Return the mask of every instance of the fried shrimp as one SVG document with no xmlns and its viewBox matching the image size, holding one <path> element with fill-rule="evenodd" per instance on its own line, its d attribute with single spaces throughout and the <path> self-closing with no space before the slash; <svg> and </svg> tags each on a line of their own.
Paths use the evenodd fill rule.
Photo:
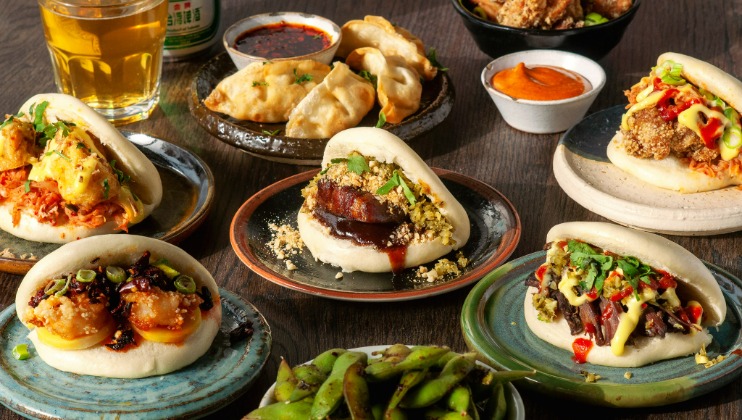
<svg viewBox="0 0 742 420">
<path fill-rule="evenodd" d="M 169 291 L 163 291 L 158 288 L 153 288 L 149 291 L 138 291 L 122 294 L 122 299 L 128 303 L 132 303 L 129 320 L 135 327 L 145 330 L 157 327 L 163 327 L 171 329 L 179 329 L 195 312 L 203 301 L 197 294 L 185 294 Z"/>
<path fill-rule="evenodd" d="M 94 304 L 86 294 L 75 294 L 70 296 L 52 296 L 41 301 L 36 308 L 28 307 L 25 322 L 40 327 L 44 327 L 53 334 L 69 340 L 95 334 L 104 329 L 113 322 L 112 315 L 107 311 L 105 298 L 100 299 Z"/>
</svg>

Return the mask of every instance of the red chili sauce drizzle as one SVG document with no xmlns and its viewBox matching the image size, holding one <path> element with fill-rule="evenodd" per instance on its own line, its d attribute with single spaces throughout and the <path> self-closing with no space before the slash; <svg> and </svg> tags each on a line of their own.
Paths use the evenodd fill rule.
<svg viewBox="0 0 742 420">
<path fill-rule="evenodd" d="M 323 222 L 329 227 L 332 235 L 342 239 L 348 239 L 359 245 L 370 245 L 375 246 L 378 250 L 387 254 L 392 268 L 392 272 L 396 274 L 400 272 L 404 269 L 407 245 L 396 245 L 388 246 L 389 239 L 398 225 L 394 223 L 367 223 L 340 217 L 325 211 L 318 207 L 315 210 L 316 217 Z"/>
<path fill-rule="evenodd" d="M 267 58 L 284 58 L 301 56 L 322 50 L 330 46 L 330 36 L 325 32 L 312 26 L 283 22 L 263 26 L 246 31 L 237 36 L 233 47 L 244 54 Z"/>
<path fill-rule="evenodd" d="M 593 342 L 591 340 L 583 338 L 576 338 L 573 343 L 572 346 L 574 354 L 573 360 L 577 363 L 581 364 L 587 362 L 587 357 L 589 353 L 593 346 Z"/>
</svg>

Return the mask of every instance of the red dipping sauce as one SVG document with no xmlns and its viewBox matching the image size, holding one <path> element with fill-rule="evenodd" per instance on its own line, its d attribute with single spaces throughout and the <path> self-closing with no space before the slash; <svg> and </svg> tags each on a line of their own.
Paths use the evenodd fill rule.
<svg viewBox="0 0 742 420">
<path fill-rule="evenodd" d="M 329 34 L 317 28 L 307 25 L 283 22 L 263 26 L 246 31 L 237 36 L 233 47 L 244 54 L 267 58 L 284 58 L 301 56 L 320 51 L 330 46 L 331 38 Z"/>
</svg>

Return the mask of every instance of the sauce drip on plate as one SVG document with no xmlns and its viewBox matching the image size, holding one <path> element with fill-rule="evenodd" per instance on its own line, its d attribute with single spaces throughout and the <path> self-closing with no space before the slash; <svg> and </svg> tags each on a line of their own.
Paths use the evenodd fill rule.
<svg viewBox="0 0 742 420">
<path fill-rule="evenodd" d="M 286 22 L 279 23 L 262 26 L 241 33 L 235 40 L 234 48 L 243 53 L 264 58 L 285 58 L 305 55 L 322 50 L 330 46 L 330 36 L 326 32 L 311 26 Z"/>
<path fill-rule="evenodd" d="M 544 101 L 565 99 L 578 96 L 590 90 L 592 86 L 586 78 L 575 72 L 557 66 L 539 66 L 527 67 L 521 62 L 514 67 L 500 71 L 493 76 L 491 83 L 494 88 L 503 93 L 516 99 L 535 100 L 540 100 Z"/>
</svg>

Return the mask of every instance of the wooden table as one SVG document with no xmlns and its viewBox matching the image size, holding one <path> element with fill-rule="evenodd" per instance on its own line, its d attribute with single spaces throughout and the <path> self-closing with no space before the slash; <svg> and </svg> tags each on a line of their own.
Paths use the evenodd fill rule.
<svg viewBox="0 0 742 420">
<path fill-rule="evenodd" d="M 471 287 L 438 296 L 401 303 L 356 303 L 324 299 L 282 288 L 252 273 L 235 255 L 229 241 L 229 224 L 236 210 L 251 195 L 270 184 L 309 168 L 271 162 L 253 157 L 212 137 L 191 117 L 186 100 L 190 81 L 199 66 L 222 49 L 218 45 L 205 57 L 164 65 L 161 105 L 149 120 L 124 127 L 174 142 L 198 154 L 212 167 L 216 180 L 216 201 L 204 225 L 180 245 L 204 264 L 220 284 L 253 304 L 269 321 L 274 345 L 268 363 L 255 384 L 241 397 L 213 418 L 237 418 L 256 407 L 260 397 L 273 381 L 280 356 L 296 364 L 330 347 L 353 347 L 400 342 L 448 345 L 461 352 L 466 349 L 460 328 L 460 308 Z M 411 146 L 432 166 L 444 168 L 474 177 L 495 187 L 513 202 L 519 213 L 523 226 L 521 240 L 512 257 L 519 257 L 541 249 L 547 230 L 556 223 L 577 220 L 604 220 L 575 203 L 558 187 L 552 172 L 552 155 L 561 135 L 533 135 L 514 130 L 503 121 L 479 82 L 480 72 L 491 59 L 479 51 L 448 0 L 420 1 L 375 0 L 313 2 L 292 0 L 222 1 L 222 30 L 241 17 L 269 11 L 309 11 L 342 23 L 368 14 L 381 15 L 419 35 L 427 45 L 437 48 L 439 60 L 447 66 L 456 90 L 456 101 L 450 116 L 436 128 L 416 139 Z M 626 102 L 622 92 L 644 75 L 661 52 L 676 51 L 704 59 L 733 74 L 742 75 L 742 2 L 721 0 L 711 3 L 694 0 L 644 1 L 620 45 L 600 61 L 607 74 L 607 82 L 589 113 Z M 32 94 L 55 91 L 49 58 L 44 42 L 38 8 L 31 2 L 1 1 L 0 23 L 0 111 L 13 114 Z M 595 414 L 597 418 L 702 419 L 742 419 L 742 380 L 738 379 L 714 393 L 685 402 L 657 408 L 618 410 L 581 405 L 521 389 L 528 418 L 556 418 L 558 413 L 572 417 Z M 714 236 L 671 238 L 703 258 L 742 277 L 742 233 Z M 12 304 L 21 275 L 0 274 L 0 311 Z M 3 406 L 0 410 L 1 420 L 19 418 Z"/>
</svg>

